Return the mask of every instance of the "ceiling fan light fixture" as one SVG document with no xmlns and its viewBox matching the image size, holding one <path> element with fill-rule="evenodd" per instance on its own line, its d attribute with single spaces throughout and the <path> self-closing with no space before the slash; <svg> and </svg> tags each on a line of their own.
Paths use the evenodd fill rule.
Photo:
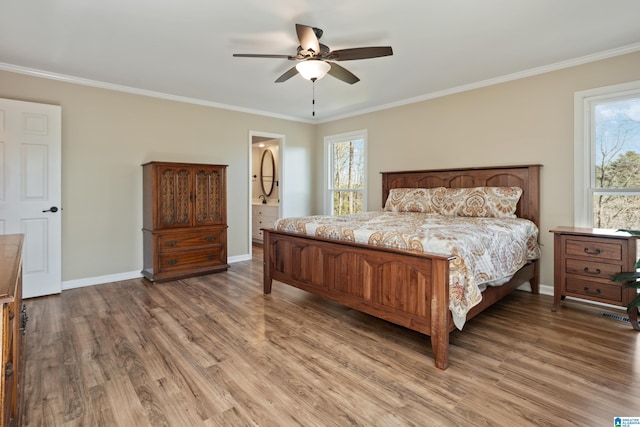
<svg viewBox="0 0 640 427">
<path fill-rule="evenodd" d="M 308 60 L 300 62 L 295 66 L 297 70 L 302 77 L 308 80 L 314 81 L 323 78 L 327 74 L 331 67 L 330 63 L 320 60 Z"/>
</svg>

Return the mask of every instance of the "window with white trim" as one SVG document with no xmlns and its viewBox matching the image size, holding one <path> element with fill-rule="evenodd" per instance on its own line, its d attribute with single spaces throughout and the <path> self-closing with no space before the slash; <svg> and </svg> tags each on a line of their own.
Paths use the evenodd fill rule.
<svg viewBox="0 0 640 427">
<path fill-rule="evenodd" d="M 631 229 L 640 230 L 640 81 L 579 92 L 575 96 L 575 203 L 574 210 L 575 222 L 577 226 L 614 229 Z"/>
<path fill-rule="evenodd" d="M 325 213 L 332 215 L 341 215 L 357 213 L 364 211 L 366 204 L 366 144 L 367 134 L 365 130 L 355 132 L 324 137 L 325 157 Z"/>
</svg>

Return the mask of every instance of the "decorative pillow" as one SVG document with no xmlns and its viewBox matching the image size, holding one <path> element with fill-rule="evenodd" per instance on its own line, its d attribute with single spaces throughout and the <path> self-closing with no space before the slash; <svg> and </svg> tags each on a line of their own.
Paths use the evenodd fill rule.
<svg viewBox="0 0 640 427">
<path fill-rule="evenodd" d="M 392 212 L 405 212 L 440 213 L 440 206 L 443 201 L 445 187 L 437 187 L 435 188 L 397 188 L 391 189 L 385 204 L 384 210 Z"/>
<path fill-rule="evenodd" d="M 507 218 L 514 218 L 517 204 L 522 194 L 522 189 L 518 187 L 475 187 L 471 188 L 446 188 L 443 202 L 440 208 L 441 215 L 468 217 L 484 217 Z"/>
</svg>

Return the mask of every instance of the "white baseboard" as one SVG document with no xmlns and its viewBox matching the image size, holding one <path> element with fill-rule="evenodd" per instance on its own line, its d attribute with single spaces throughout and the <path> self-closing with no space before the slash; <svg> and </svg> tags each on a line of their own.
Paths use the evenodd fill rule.
<svg viewBox="0 0 640 427">
<path fill-rule="evenodd" d="M 230 264 L 243 261 L 247 261 L 252 259 L 252 256 L 249 254 L 244 254 L 242 255 L 235 256 L 231 257 L 228 257 L 228 263 Z"/>
<path fill-rule="evenodd" d="M 549 295 L 553 296 L 553 292 L 554 290 L 553 286 L 551 286 L 540 284 L 539 287 L 539 293 L 545 295 Z M 529 282 L 527 282 L 517 288 L 520 290 L 531 292 L 531 287 Z"/>
<path fill-rule="evenodd" d="M 548 285 L 540 284 L 539 288 L 539 292 L 540 294 L 553 296 L 554 292 L 554 288 L 552 285 Z"/>
<path fill-rule="evenodd" d="M 113 275 L 108 275 L 92 277 L 80 279 L 65 281 L 62 282 L 62 290 L 66 290 L 83 287 L 113 282 L 133 279 L 142 277 L 140 270 L 130 272 L 111 274 Z"/>
<path fill-rule="evenodd" d="M 129 280 L 143 277 L 139 269 L 135 271 L 133 271 L 108 275 L 91 277 L 79 279 L 64 281 L 62 283 L 62 291 L 66 290 L 89 286 L 92 286 L 106 283 Z M 232 264 L 237 262 L 246 261 L 251 259 L 251 255 L 247 254 L 235 256 L 227 258 L 228 263 Z"/>
</svg>

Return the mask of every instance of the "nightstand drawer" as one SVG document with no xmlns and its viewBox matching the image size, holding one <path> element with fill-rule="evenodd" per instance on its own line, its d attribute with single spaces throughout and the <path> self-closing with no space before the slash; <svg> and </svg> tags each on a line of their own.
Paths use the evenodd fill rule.
<svg viewBox="0 0 640 427">
<path fill-rule="evenodd" d="M 567 277 L 566 282 L 566 292 L 569 294 L 575 294 L 571 296 L 580 296 L 599 301 L 620 304 L 622 301 L 622 285 L 612 283 L 610 284 L 598 282 L 591 282 L 589 281 L 571 277 Z"/>
<path fill-rule="evenodd" d="M 565 272 L 568 274 L 579 275 L 591 278 L 594 278 L 610 280 L 611 276 L 614 274 L 622 272 L 621 264 L 614 264 L 591 261 L 592 260 L 566 259 Z"/>
<path fill-rule="evenodd" d="M 593 238 L 589 239 L 567 238 L 565 242 L 565 253 L 567 257 L 587 257 L 597 259 L 603 259 L 622 262 L 622 244 L 618 242 L 603 242 L 602 239 Z"/>
</svg>

